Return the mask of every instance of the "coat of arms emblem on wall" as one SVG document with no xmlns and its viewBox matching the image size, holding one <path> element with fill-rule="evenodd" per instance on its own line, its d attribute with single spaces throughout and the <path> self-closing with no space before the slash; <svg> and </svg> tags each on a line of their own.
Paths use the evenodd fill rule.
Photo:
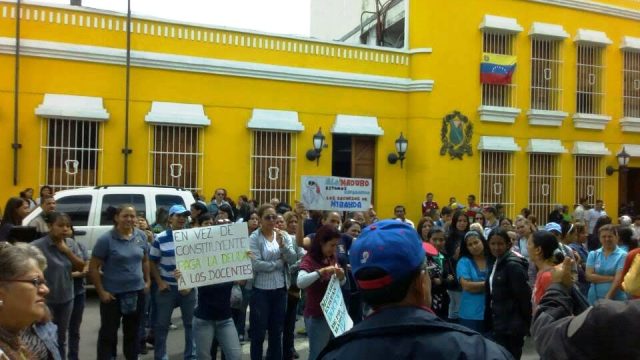
<svg viewBox="0 0 640 360">
<path fill-rule="evenodd" d="M 471 141 L 473 133 L 473 126 L 466 116 L 465 116 L 458 111 L 454 111 L 443 118 L 441 133 L 442 146 L 439 154 L 443 156 L 448 153 L 452 159 L 457 158 L 462 160 L 463 155 L 466 154 L 470 156 L 474 154 L 471 145 Z"/>
</svg>

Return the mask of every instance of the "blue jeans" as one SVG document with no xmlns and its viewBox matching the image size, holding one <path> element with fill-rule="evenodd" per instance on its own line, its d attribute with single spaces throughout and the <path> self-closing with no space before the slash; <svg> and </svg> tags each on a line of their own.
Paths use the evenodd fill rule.
<svg viewBox="0 0 640 360">
<path fill-rule="evenodd" d="M 464 319 L 460 318 L 459 324 L 475 331 L 483 335 L 485 334 L 485 330 L 484 321 L 482 320 L 476 320 Z"/>
<path fill-rule="evenodd" d="M 211 360 L 211 344 L 215 338 L 221 346 L 226 360 L 240 360 L 242 351 L 234 323 L 231 318 L 224 320 L 216 321 L 204 320 L 194 316 L 193 328 L 198 360 Z"/>
<path fill-rule="evenodd" d="M 154 360 L 168 360 L 168 356 L 166 352 L 166 342 L 172 315 L 174 308 L 179 306 L 182 314 L 182 321 L 184 326 L 185 340 L 184 359 L 196 359 L 192 323 L 194 311 L 196 303 L 196 289 L 192 290 L 186 295 L 180 294 L 177 286 L 171 285 L 168 290 L 155 292 L 157 309 L 157 314 L 155 330 L 154 355 Z"/>
<path fill-rule="evenodd" d="M 86 293 L 82 293 L 75 296 L 73 302 L 73 307 L 71 315 L 68 333 L 68 360 L 78 360 L 79 347 L 80 333 L 80 328 L 82 321 L 86 298 Z"/>
<path fill-rule="evenodd" d="M 72 313 L 73 309 L 73 305 L 74 301 L 71 300 L 67 302 L 60 304 L 48 304 L 51 311 L 53 323 L 58 327 L 57 333 L 58 339 L 58 344 L 60 355 L 62 360 L 66 360 L 66 347 L 67 345 L 66 340 Z"/>
<path fill-rule="evenodd" d="M 304 317 L 309 343 L 309 360 L 315 360 L 330 340 L 332 333 L 324 317 L 320 318 Z"/>
<path fill-rule="evenodd" d="M 251 360 L 263 360 L 263 344 L 267 330 L 269 334 L 268 343 L 267 360 L 282 360 L 282 337 L 287 297 L 287 292 L 285 288 L 270 290 L 259 289 L 254 287 L 252 296 L 250 302 L 250 330 L 251 341 L 250 350 Z"/>
<path fill-rule="evenodd" d="M 448 316 L 450 321 L 453 320 L 458 320 L 459 318 L 459 312 L 461 296 L 462 292 L 461 291 L 457 291 L 447 290 L 450 299 L 449 308 L 449 312 Z"/>
</svg>

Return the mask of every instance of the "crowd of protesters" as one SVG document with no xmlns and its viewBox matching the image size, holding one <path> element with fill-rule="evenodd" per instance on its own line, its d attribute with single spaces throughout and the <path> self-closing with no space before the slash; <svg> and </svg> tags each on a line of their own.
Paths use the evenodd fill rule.
<svg viewBox="0 0 640 360">
<path fill-rule="evenodd" d="M 114 228 L 98 238 L 90 254 L 82 243 L 75 241 L 69 216 L 57 211 L 52 187 L 44 186 L 34 201 L 32 188 L 7 201 L 0 225 L 0 253 L 16 259 L 0 258 L 0 290 L 0 359 L 78 359 L 81 321 L 85 302 L 85 278 L 89 277 L 100 300 L 100 328 L 97 344 L 97 359 L 111 360 L 117 356 L 118 332 L 122 326 L 122 351 L 127 360 L 132 360 L 152 349 L 156 360 L 166 360 L 173 310 L 179 306 L 184 328 L 184 359 L 215 359 L 220 348 L 225 359 L 241 359 L 241 344 L 249 340 L 251 360 L 287 360 L 300 358 L 294 346 L 296 320 L 302 315 L 305 327 L 296 331 L 309 339 L 309 359 L 331 358 L 331 350 L 346 340 L 334 338 L 319 304 L 333 275 L 338 278 L 349 314 L 357 329 L 362 321 L 408 289 L 372 279 L 381 274 L 373 270 L 357 275 L 352 253 L 362 234 L 374 237 L 376 242 L 388 241 L 390 255 L 393 239 L 370 234 L 378 225 L 395 233 L 395 222 L 412 231 L 411 238 L 418 239 L 425 273 L 429 281 L 428 304 L 431 311 L 453 331 L 470 331 L 502 346 L 508 356 L 520 359 L 525 337 L 529 335 L 539 310 L 549 308 L 544 295 L 562 281 L 555 274 L 563 265 L 564 293 L 575 316 L 602 299 L 623 300 L 640 298 L 640 248 L 640 217 L 620 216 L 615 226 L 598 199 L 591 208 L 583 198 L 570 214 L 567 206 L 557 206 L 545 220 L 535 218 L 526 207 L 512 220 L 505 216 L 505 208 L 499 204 L 478 204 L 474 195 L 469 195 L 465 206 L 451 197 L 447 206 L 440 207 L 431 192 L 421 204 L 422 216 L 418 219 L 408 219 L 405 205 L 394 206 L 392 221 L 380 221 L 375 210 L 349 213 L 308 210 L 299 202 L 292 205 L 274 199 L 262 205 L 241 195 L 235 203 L 223 188 L 216 189 L 210 202 L 193 193 L 197 201 L 187 208 L 179 204 L 158 210 L 153 225 L 130 203 L 109 210 Z M 182 275 L 176 266 L 173 230 L 237 222 L 247 224 L 253 273 L 253 279 L 180 290 L 177 285 Z M 32 226 L 40 237 L 29 245 L 6 243 L 12 230 L 38 205 L 43 211 L 27 225 Z M 11 297 L 25 293 L 35 302 L 21 306 Z M 7 311 L 14 311 L 15 320 L 7 318 Z M 385 285 L 375 290 L 372 284 Z"/>
</svg>

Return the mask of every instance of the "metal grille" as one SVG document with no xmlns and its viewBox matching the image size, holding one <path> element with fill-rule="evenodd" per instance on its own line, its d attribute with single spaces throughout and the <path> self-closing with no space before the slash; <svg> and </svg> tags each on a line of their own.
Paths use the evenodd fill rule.
<svg viewBox="0 0 640 360">
<path fill-rule="evenodd" d="M 546 222 L 549 214 L 554 208 L 554 206 L 559 204 L 558 199 L 560 188 L 560 166 L 559 156 L 554 154 L 529 154 L 529 207 L 533 215 L 542 223 Z"/>
<path fill-rule="evenodd" d="M 604 114 L 604 98 L 605 94 L 604 85 L 604 69 L 605 71 L 603 52 L 603 48 L 598 46 L 579 44 L 577 47 L 577 78 L 576 111 L 579 113 L 592 114 Z"/>
<path fill-rule="evenodd" d="M 624 117 L 629 117 L 640 118 L 640 52 L 636 52 L 624 51 L 623 54 L 624 59 L 623 72 L 624 83 L 623 86 L 623 101 Z"/>
<path fill-rule="evenodd" d="M 252 136 L 251 155 L 251 192 L 253 199 L 257 200 L 260 204 L 268 202 L 273 198 L 277 198 L 281 201 L 291 204 L 296 187 L 295 167 L 294 160 L 297 147 L 295 136 L 291 133 L 285 132 L 263 131 L 254 131 Z"/>
<path fill-rule="evenodd" d="M 558 40 L 540 39 L 532 38 L 531 43 L 532 58 L 531 71 L 531 109 L 542 110 L 558 111 L 562 110 L 562 78 L 561 78 L 563 62 L 561 57 L 562 51 L 562 42 Z"/>
<path fill-rule="evenodd" d="M 44 184 L 52 186 L 55 190 L 59 190 L 98 185 L 102 151 L 99 140 L 101 127 L 99 122 L 94 122 L 52 118 L 43 121 L 41 129 L 41 167 L 44 171 Z M 42 164 L 42 158 L 44 158 L 44 168 Z"/>
<path fill-rule="evenodd" d="M 195 127 L 153 125 L 150 129 L 150 141 L 153 146 L 150 146 L 150 157 L 153 164 L 153 184 L 157 185 L 181 187 L 191 190 L 201 190 L 201 184 L 202 150 L 201 128 Z"/>
<path fill-rule="evenodd" d="M 481 101 L 482 105 L 490 106 L 511 107 L 516 107 L 516 91 L 515 74 L 511 84 L 504 85 L 486 84 L 482 84 L 482 97 Z M 515 34 L 483 33 L 483 53 L 488 53 L 508 55 L 515 55 L 515 48 L 514 44 L 515 38 Z"/>
<path fill-rule="evenodd" d="M 582 198 L 586 198 L 589 205 L 594 207 L 596 199 L 602 199 L 603 197 L 604 171 L 602 157 L 594 156 L 576 155 L 575 158 L 575 204 L 579 203 Z"/>
<path fill-rule="evenodd" d="M 513 161 L 513 154 L 508 152 L 488 151 L 482 151 L 480 154 L 480 204 L 484 206 L 500 204 L 504 205 L 505 209 L 505 214 L 513 219 L 515 212 L 515 191 L 514 189 L 515 169 Z"/>
</svg>

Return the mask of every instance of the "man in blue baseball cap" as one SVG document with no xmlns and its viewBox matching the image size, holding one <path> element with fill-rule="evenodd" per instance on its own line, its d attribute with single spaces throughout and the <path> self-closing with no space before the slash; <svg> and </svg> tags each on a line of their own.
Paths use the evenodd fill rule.
<svg viewBox="0 0 640 360">
<path fill-rule="evenodd" d="M 364 301 L 374 309 L 373 313 L 349 331 L 330 342 L 317 359 L 323 360 L 344 359 L 459 359 L 512 359 L 511 355 L 503 348 L 474 331 L 459 325 L 445 322 L 436 316 L 429 307 L 431 302 L 431 284 L 426 265 L 426 255 L 417 232 L 409 225 L 395 220 L 384 220 L 368 226 L 350 248 L 350 261 L 355 279 Z"/>
<path fill-rule="evenodd" d="M 184 329 L 185 342 L 184 359 L 196 359 L 193 336 L 192 324 L 196 300 L 196 292 L 190 289 L 184 290 L 178 290 L 178 280 L 175 275 L 176 265 L 174 231 L 184 229 L 191 214 L 183 205 L 172 205 L 169 210 L 169 219 L 170 227 L 156 236 L 152 244 L 149 257 L 152 262 L 150 266 L 150 271 L 158 287 L 157 292 L 153 295 L 157 304 L 156 321 L 154 332 L 155 339 L 154 346 L 154 359 L 163 360 L 168 358 L 166 347 L 168 332 L 174 308 L 180 307 Z"/>
</svg>

